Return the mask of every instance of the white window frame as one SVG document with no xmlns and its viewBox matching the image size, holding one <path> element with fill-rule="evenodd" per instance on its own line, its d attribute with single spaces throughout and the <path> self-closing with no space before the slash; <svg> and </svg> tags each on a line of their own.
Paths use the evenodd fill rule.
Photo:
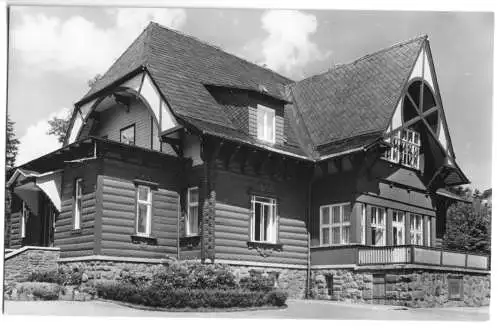
<svg viewBox="0 0 500 330">
<path fill-rule="evenodd" d="M 73 213 L 74 211 L 73 229 L 76 230 L 81 229 L 81 224 L 83 197 L 83 179 L 81 178 L 76 178 L 75 180 L 74 191 L 74 206 Z"/>
<path fill-rule="evenodd" d="M 423 232 L 424 220 L 423 216 L 419 214 L 411 213 L 410 216 L 410 244 L 423 246 L 424 244 L 424 234 Z M 419 235 L 420 239 L 417 239 Z"/>
<path fill-rule="evenodd" d="M 26 238 L 26 227 L 29 216 L 30 213 L 28 208 L 26 202 L 22 201 L 21 218 L 21 238 Z"/>
<path fill-rule="evenodd" d="M 198 187 L 191 187 L 187 189 L 186 200 L 186 216 L 185 235 L 188 236 L 197 236 L 199 233 L 199 191 Z M 191 221 L 192 219 L 192 213 L 194 213 L 190 210 L 196 208 L 196 212 L 197 220 L 198 221 L 196 230 L 193 230 Z M 198 200 L 197 198 L 196 202 L 191 202 L 191 195 L 193 191 L 197 191 L 198 195 Z"/>
<path fill-rule="evenodd" d="M 394 241 L 394 236 L 393 239 L 393 245 L 404 245 L 406 241 L 405 240 L 405 212 L 403 211 L 397 210 L 393 210 L 392 228 L 391 235 L 393 235 L 394 231 L 395 228 L 397 232 L 401 232 L 402 234 L 402 242 L 398 243 Z"/>
<path fill-rule="evenodd" d="M 135 228 L 137 236 L 151 236 L 152 211 L 152 190 L 150 186 L 144 185 L 136 185 L 136 211 Z M 146 216 L 146 221 L 145 232 L 139 232 L 139 218 L 140 214 L 139 209 L 140 205 L 146 205 L 147 209 Z M 141 200 L 139 192 L 141 188 L 147 189 L 147 200 Z"/>
<path fill-rule="evenodd" d="M 257 105 L 257 138 L 260 140 L 272 143 L 275 143 L 276 133 L 276 114 L 274 109 L 260 105 Z M 269 126 L 269 121 L 272 123 Z M 271 128 L 269 132 L 269 127 Z"/>
<path fill-rule="evenodd" d="M 319 210 L 320 212 L 320 246 L 330 246 L 347 245 L 351 244 L 351 212 L 352 214 L 351 204 L 347 202 L 348 203 L 340 203 L 320 206 Z M 340 240 L 338 243 L 334 242 L 334 237 L 333 232 L 336 228 L 340 228 Z M 339 208 L 339 221 L 334 223 L 333 211 L 335 208 Z M 327 224 L 324 223 L 323 214 L 323 209 L 328 209 L 329 218 Z M 323 236 L 323 232 L 324 228 L 328 230 L 328 242 L 324 242 Z M 344 211 L 347 206 L 349 209 L 349 221 L 345 221 Z"/>
<path fill-rule="evenodd" d="M 386 238 L 387 232 L 386 224 L 387 210 L 384 208 L 375 206 L 371 206 L 370 230 L 370 244 L 377 246 L 386 246 L 386 242 L 387 242 Z M 382 238 L 380 243 L 374 242 L 373 243 L 372 230 L 374 227 L 376 231 L 382 230 Z M 375 213 L 375 218 L 373 217 Z"/>
<path fill-rule="evenodd" d="M 419 169 L 420 153 L 421 141 L 419 133 L 413 130 L 405 128 L 407 129 L 400 129 L 391 136 L 386 139 L 392 146 L 386 153 L 384 157 L 391 162 L 398 163 L 412 168 Z"/>
<path fill-rule="evenodd" d="M 251 213 L 252 211 L 250 234 L 250 238 L 252 242 L 273 243 L 277 243 L 278 229 L 278 223 L 277 200 L 274 198 L 265 197 L 254 195 L 252 195 L 251 200 Z M 260 215 L 261 219 L 259 231 L 261 234 L 259 240 L 256 239 L 256 223 L 255 219 L 256 215 L 256 203 L 261 205 L 260 209 L 261 213 Z M 267 227 L 266 229 L 265 222 L 261 220 L 264 219 L 264 207 L 261 206 L 266 206 L 271 208 L 271 213 L 272 219 L 267 223 Z M 262 239 L 263 233 L 267 233 L 266 234 L 267 239 Z"/>
</svg>

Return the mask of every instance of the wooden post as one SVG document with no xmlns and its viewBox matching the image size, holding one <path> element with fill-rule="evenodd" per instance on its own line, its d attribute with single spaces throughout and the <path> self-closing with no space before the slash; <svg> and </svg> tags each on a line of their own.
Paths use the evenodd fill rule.
<svg viewBox="0 0 500 330">
<path fill-rule="evenodd" d="M 362 216 L 361 208 L 361 204 L 357 202 L 355 202 L 352 210 L 350 219 L 351 225 L 351 233 L 350 242 L 356 243 L 360 244 L 362 240 L 361 239 L 361 221 L 363 221 Z"/>
<path fill-rule="evenodd" d="M 433 247 L 437 246 L 436 245 L 436 217 L 430 217 L 431 225 L 431 237 L 430 235 L 431 241 L 430 246 Z"/>
<path fill-rule="evenodd" d="M 389 208 L 390 209 L 387 209 L 386 228 L 386 245 L 388 246 L 392 246 L 393 244 L 393 223 L 392 225 L 393 217 L 393 210 Z"/>
<path fill-rule="evenodd" d="M 405 233 L 405 244 L 411 244 L 410 231 L 410 212 L 405 212 L 405 219 L 404 223 L 405 229 L 404 227 Z"/>
<path fill-rule="evenodd" d="M 423 245 L 425 246 L 429 246 L 430 244 L 430 242 L 428 240 L 428 232 L 430 229 L 428 225 L 429 224 L 428 221 L 430 221 L 429 216 L 425 215 L 423 217 Z"/>
<path fill-rule="evenodd" d="M 366 210 L 365 229 L 365 241 L 366 245 L 372 245 L 371 234 L 371 218 L 372 208 L 370 205 L 366 205 Z"/>
</svg>

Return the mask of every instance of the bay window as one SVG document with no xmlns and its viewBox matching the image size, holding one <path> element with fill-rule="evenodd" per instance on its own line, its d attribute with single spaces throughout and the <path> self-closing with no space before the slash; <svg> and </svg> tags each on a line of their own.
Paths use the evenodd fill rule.
<svg viewBox="0 0 500 330">
<path fill-rule="evenodd" d="M 351 207 L 349 203 L 344 203 L 340 204 L 320 206 L 320 245 L 327 245 L 350 244 L 350 229 L 351 221 L 350 223 Z"/>
<path fill-rule="evenodd" d="M 385 154 L 385 158 L 392 162 L 397 163 L 414 168 L 419 169 L 419 158 L 421 142 L 419 133 L 415 131 L 408 129 L 401 129 L 394 133 L 389 139 L 389 141 L 392 146 Z"/>
<path fill-rule="evenodd" d="M 150 186 L 138 185 L 136 193 L 136 231 L 137 235 L 148 236 L 151 234 L 152 205 L 152 192 Z"/>
<path fill-rule="evenodd" d="M 393 213 L 392 225 L 393 235 L 393 245 L 404 245 L 405 243 L 405 213 L 402 211 L 394 210 Z"/>
<path fill-rule="evenodd" d="M 277 204 L 276 199 L 256 196 L 252 196 L 251 202 L 252 216 L 251 221 L 250 238 L 252 242 L 277 243 Z"/>
<path fill-rule="evenodd" d="M 273 109 L 259 105 L 257 108 L 257 138 L 261 140 L 273 143 L 275 142 L 275 112 Z"/>
<path fill-rule="evenodd" d="M 186 236 L 191 236 L 198 235 L 199 229 L 199 196 L 198 187 L 193 187 L 188 189 L 187 194 L 187 205 L 186 230 Z"/>
<path fill-rule="evenodd" d="M 414 214 L 410 214 L 410 243 L 414 245 L 423 245 L 423 219 L 422 215 Z"/>
<path fill-rule="evenodd" d="M 371 245 L 382 246 L 386 245 L 386 211 L 384 208 L 376 207 L 371 206 Z"/>
</svg>

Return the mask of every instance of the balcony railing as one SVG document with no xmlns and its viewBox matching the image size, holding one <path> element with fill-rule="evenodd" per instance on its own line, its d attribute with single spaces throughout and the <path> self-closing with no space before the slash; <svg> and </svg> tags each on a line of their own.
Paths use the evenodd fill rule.
<svg viewBox="0 0 500 330">
<path fill-rule="evenodd" d="M 359 266 L 378 265 L 411 264 L 420 265 L 435 266 L 473 270 L 490 270 L 490 257 L 486 255 L 461 251 L 454 251 L 438 248 L 412 245 L 384 246 L 347 245 L 347 246 L 313 248 L 311 252 L 312 265 L 341 264 L 354 264 Z"/>
</svg>

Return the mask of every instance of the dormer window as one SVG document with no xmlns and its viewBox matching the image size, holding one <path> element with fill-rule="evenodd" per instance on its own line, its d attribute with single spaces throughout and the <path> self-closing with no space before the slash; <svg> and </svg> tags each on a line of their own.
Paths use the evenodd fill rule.
<svg viewBox="0 0 500 330">
<path fill-rule="evenodd" d="M 257 138 L 266 142 L 275 143 L 275 112 L 273 109 L 263 106 L 259 105 L 257 108 Z"/>
<path fill-rule="evenodd" d="M 386 152 L 385 158 L 392 162 L 397 163 L 417 169 L 419 168 L 419 158 L 421 142 L 419 133 L 415 131 L 408 129 L 403 129 L 398 131 L 390 137 L 389 141 L 392 146 L 391 149 Z"/>
</svg>

